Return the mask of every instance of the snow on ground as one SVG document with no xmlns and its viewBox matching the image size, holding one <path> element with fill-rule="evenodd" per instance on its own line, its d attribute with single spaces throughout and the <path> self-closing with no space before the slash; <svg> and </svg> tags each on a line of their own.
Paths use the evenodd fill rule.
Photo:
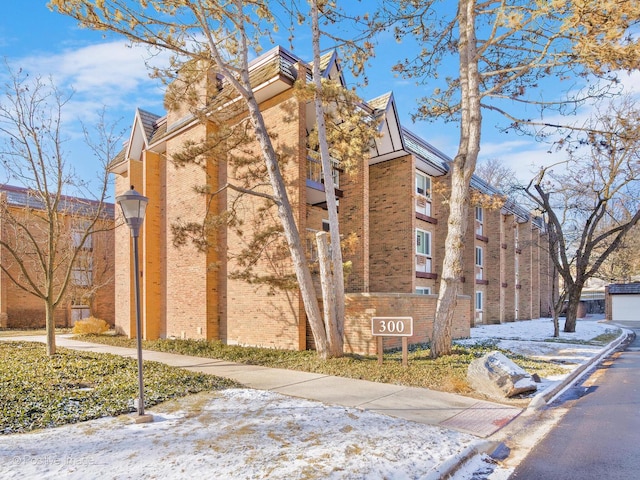
<svg viewBox="0 0 640 480">
<path fill-rule="evenodd" d="M 200 394 L 168 403 L 153 409 L 154 423 L 132 424 L 130 416 L 103 419 L 30 433 L 0 436 L 0 476 L 3 480 L 28 478 L 49 479 L 67 479 L 107 478 L 120 479 L 187 478 L 254 479 L 258 478 L 301 479 L 383 478 L 390 479 L 422 478 L 447 459 L 477 440 L 471 435 L 397 419 L 361 410 L 331 406 L 257 390 L 234 389 L 215 393 Z"/>
<path fill-rule="evenodd" d="M 447 460 L 463 451 L 478 440 L 475 436 L 355 409 L 339 407 L 250 389 L 233 389 L 215 393 L 199 394 L 165 403 L 148 412 L 154 415 L 154 423 L 133 424 L 130 416 L 102 419 L 24 434 L 0 435 L 0 479 L 84 479 L 88 478 L 135 479 L 229 478 L 236 479 L 276 478 L 281 479 L 392 479 L 423 478 Z M 471 342 L 498 337 L 500 346 L 530 355 L 563 356 L 570 361 L 581 362 L 598 350 L 588 346 L 544 342 L 552 337 L 553 325 L 549 319 L 473 327 Z M 579 321 L 576 334 L 561 333 L 561 339 L 587 341 L 613 328 L 594 321 Z M 479 478 L 459 476 L 454 478 Z"/>
<path fill-rule="evenodd" d="M 589 345 L 571 342 L 587 342 L 600 335 L 612 331 L 619 331 L 618 327 L 609 325 L 600 321 L 602 317 L 596 316 L 578 321 L 575 333 L 566 333 L 562 331 L 564 324 L 564 318 L 560 322 L 560 338 L 553 338 L 553 323 L 551 319 L 547 318 L 493 325 L 487 325 L 471 328 L 471 339 L 458 341 L 463 344 L 475 343 L 479 341 L 493 341 L 497 347 L 519 354 L 535 358 L 553 359 L 561 363 L 566 363 L 571 370 L 577 364 L 584 363 L 595 355 L 602 349 L 601 345 Z"/>
<path fill-rule="evenodd" d="M 617 330 L 619 328 L 602 322 L 603 316 L 588 316 L 586 319 L 578 320 L 575 333 L 566 333 L 562 331 L 564 326 L 564 319 L 560 318 L 560 335 L 559 339 L 553 339 L 553 319 L 547 318 L 505 323 L 497 325 L 482 325 L 471 329 L 471 339 L 475 340 L 493 338 L 508 339 L 530 341 L 545 341 L 552 340 L 559 341 L 563 340 L 574 341 L 588 341 L 609 330 Z"/>
</svg>

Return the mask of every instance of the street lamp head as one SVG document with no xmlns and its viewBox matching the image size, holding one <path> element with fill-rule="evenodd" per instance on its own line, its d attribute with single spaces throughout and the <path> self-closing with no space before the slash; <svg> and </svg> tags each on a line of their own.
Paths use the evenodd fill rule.
<svg viewBox="0 0 640 480">
<path fill-rule="evenodd" d="M 135 191 L 132 185 L 131 189 L 125 193 L 116 197 L 116 202 L 120 205 L 125 221 L 130 228 L 132 237 L 137 237 L 139 234 L 139 230 L 143 222 L 148 201 L 148 198 Z"/>
</svg>

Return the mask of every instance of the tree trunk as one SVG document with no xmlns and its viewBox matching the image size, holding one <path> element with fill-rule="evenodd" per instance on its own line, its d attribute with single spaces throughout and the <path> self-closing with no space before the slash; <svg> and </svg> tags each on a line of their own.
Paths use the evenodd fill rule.
<svg viewBox="0 0 640 480">
<path fill-rule="evenodd" d="M 567 300 L 566 317 L 564 329 L 564 332 L 569 333 L 573 333 L 576 331 L 577 313 L 580 302 L 581 294 L 583 286 L 575 283 L 568 286 L 567 291 Z"/>
<path fill-rule="evenodd" d="M 323 299 L 324 324 L 328 342 L 328 356 L 333 357 L 339 357 L 343 356 L 343 342 L 342 333 L 337 329 L 336 308 L 336 293 L 332 286 L 335 281 L 331 269 L 331 261 L 329 249 L 329 245 L 326 232 L 323 231 L 316 234 L 320 275 Z"/>
<path fill-rule="evenodd" d="M 445 254 L 435 319 L 431 347 L 431 355 L 433 359 L 451 353 L 452 339 L 452 326 L 454 318 L 460 281 L 462 276 L 462 261 L 464 250 L 464 238 L 467 225 L 468 200 L 467 195 L 468 187 L 465 183 L 461 169 L 454 166 L 451 172 L 451 181 L 452 185 L 446 244 Z"/>
<path fill-rule="evenodd" d="M 52 356 L 56 354 L 55 324 L 55 308 L 49 302 L 45 302 L 46 306 L 45 322 L 46 328 L 46 345 L 47 355 Z"/>
<path fill-rule="evenodd" d="M 324 112 L 321 94 L 322 88 L 320 65 L 320 34 L 318 22 L 318 8 L 317 1 L 313 0 L 311 4 L 313 51 L 313 80 L 315 88 L 314 103 L 317 126 L 326 201 L 330 227 L 331 257 L 331 269 L 327 271 L 328 276 L 322 283 L 323 287 L 323 297 L 331 297 L 334 301 L 331 307 L 333 311 L 330 315 L 326 314 L 327 305 L 325 303 L 325 324 L 331 356 L 342 356 L 344 348 L 344 324 L 345 302 L 344 276 L 337 203 L 333 178 L 333 168 L 328 145 Z M 334 290 L 330 294 L 324 292 L 325 288 Z M 326 323 L 327 319 L 330 323 Z"/>
<path fill-rule="evenodd" d="M 551 299 L 552 305 L 551 305 L 553 317 L 554 331 L 553 337 L 558 338 L 560 333 L 559 322 L 559 318 L 563 307 L 564 299 L 564 295 L 561 295 L 556 286 L 558 278 L 558 271 L 554 263 L 552 263 L 552 276 Z M 549 234 L 549 252 L 554 251 L 555 244 Z"/>
<path fill-rule="evenodd" d="M 463 272 L 462 268 L 470 198 L 470 183 L 475 167 L 480 147 L 480 133 L 482 121 L 480 99 L 480 84 L 476 46 L 475 23 L 475 0 L 461 0 L 459 4 L 458 17 L 460 36 L 458 47 L 460 58 L 461 112 L 460 127 L 460 140 L 457 154 L 451 166 L 451 193 L 449 201 L 450 208 L 445 253 L 432 339 L 431 358 L 452 353 L 452 328 L 460 280 Z"/>
</svg>

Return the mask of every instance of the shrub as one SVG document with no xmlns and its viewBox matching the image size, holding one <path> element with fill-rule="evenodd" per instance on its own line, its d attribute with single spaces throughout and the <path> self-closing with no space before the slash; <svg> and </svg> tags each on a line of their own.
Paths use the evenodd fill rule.
<svg viewBox="0 0 640 480">
<path fill-rule="evenodd" d="M 76 322 L 73 328 L 72 333 L 77 334 L 100 334 L 104 333 L 109 330 L 109 326 L 106 321 L 92 317 L 90 317 L 85 319 L 76 321 Z"/>
</svg>

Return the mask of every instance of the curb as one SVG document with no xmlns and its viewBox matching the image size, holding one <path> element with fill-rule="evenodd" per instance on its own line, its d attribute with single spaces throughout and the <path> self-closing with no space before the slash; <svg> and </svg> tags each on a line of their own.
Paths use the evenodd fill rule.
<svg viewBox="0 0 640 480">
<path fill-rule="evenodd" d="M 589 373 L 594 366 L 608 356 L 630 337 L 634 332 L 621 326 L 622 334 L 615 340 L 607 345 L 602 351 L 587 362 L 581 365 L 568 375 L 565 379 L 537 394 L 523 411 L 535 411 L 542 408 L 555 399 L 571 386 L 581 377 Z M 436 470 L 424 478 L 427 480 L 439 480 L 451 478 L 464 464 L 477 455 L 486 454 L 490 455 L 498 449 L 503 443 L 498 440 L 485 440 L 470 446 L 458 454 L 448 459 L 438 466 Z"/>
<path fill-rule="evenodd" d="M 587 362 L 579 366 L 564 379 L 554 386 L 550 387 L 536 395 L 530 402 L 527 409 L 539 410 L 554 400 L 572 385 L 580 378 L 590 372 L 595 365 L 608 356 L 615 350 L 633 334 L 631 330 L 621 327 L 622 333 L 618 338 L 609 344 L 602 351 Z"/>
</svg>

